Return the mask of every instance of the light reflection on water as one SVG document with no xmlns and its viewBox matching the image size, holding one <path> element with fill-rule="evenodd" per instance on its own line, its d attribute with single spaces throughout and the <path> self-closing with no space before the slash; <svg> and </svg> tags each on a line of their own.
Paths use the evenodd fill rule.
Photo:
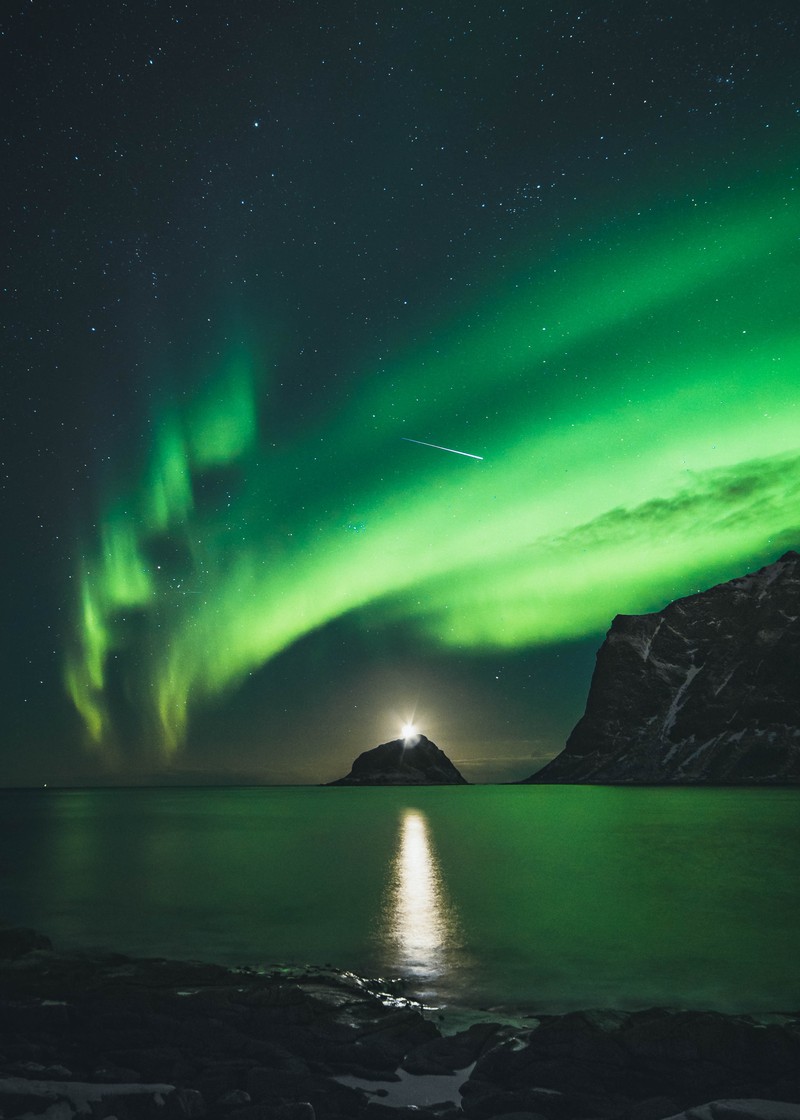
<svg viewBox="0 0 800 1120">
<path fill-rule="evenodd" d="M 390 970 L 418 984 L 431 985 L 430 995 L 440 987 L 439 981 L 445 980 L 459 953 L 459 932 L 456 910 L 448 898 L 439 863 L 430 835 L 427 817 L 417 809 L 404 809 L 400 821 L 400 826 L 381 918 L 379 938 L 387 957 L 386 964 Z"/>
<path fill-rule="evenodd" d="M 677 1006 L 757 1013 L 800 1005 L 796 944 L 800 913 L 800 789 L 535 786 L 419 788 L 353 788 L 0 790 L 0 914 L 14 924 L 38 928 L 63 948 L 96 946 L 139 955 L 209 960 L 228 965 L 330 964 L 367 976 L 407 976 L 407 993 L 439 1005 L 502 1006 L 552 1013 L 588 1007 Z"/>
</svg>

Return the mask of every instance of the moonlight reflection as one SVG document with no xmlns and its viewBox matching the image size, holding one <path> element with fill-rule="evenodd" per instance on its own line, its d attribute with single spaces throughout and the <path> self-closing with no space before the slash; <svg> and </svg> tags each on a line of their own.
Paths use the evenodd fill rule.
<svg viewBox="0 0 800 1120">
<path fill-rule="evenodd" d="M 429 835 L 427 818 L 421 811 L 408 809 L 403 812 L 382 921 L 382 941 L 389 956 L 388 963 L 391 969 L 415 980 L 434 981 L 445 973 L 456 946 L 457 923 L 454 910 L 447 898 L 438 861 Z"/>
</svg>

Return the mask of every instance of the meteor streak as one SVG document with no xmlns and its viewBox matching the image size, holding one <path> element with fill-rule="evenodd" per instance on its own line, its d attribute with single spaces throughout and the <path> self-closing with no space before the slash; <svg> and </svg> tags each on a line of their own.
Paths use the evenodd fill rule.
<svg viewBox="0 0 800 1120">
<path fill-rule="evenodd" d="M 447 448 L 440 445 L 436 445 L 407 437 L 399 437 L 403 440 L 424 446 L 445 451 L 474 459 L 483 461 L 483 457 L 470 453 L 454 449 Z"/>
</svg>

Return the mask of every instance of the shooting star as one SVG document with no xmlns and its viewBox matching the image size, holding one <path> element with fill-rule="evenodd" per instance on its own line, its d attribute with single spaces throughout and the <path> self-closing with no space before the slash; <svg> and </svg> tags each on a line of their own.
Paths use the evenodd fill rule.
<svg viewBox="0 0 800 1120">
<path fill-rule="evenodd" d="M 416 440 L 409 437 L 399 437 L 408 442 L 412 442 L 419 445 L 441 450 L 473 459 L 483 461 L 484 457 L 470 453 L 437 445 L 423 441 Z"/>
</svg>

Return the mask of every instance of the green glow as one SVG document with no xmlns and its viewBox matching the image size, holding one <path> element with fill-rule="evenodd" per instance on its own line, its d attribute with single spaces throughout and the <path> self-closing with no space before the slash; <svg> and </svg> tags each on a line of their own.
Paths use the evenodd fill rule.
<svg viewBox="0 0 800 1120">
<path fill-rule="evenodd" d="M 105 662 L 111 646 L 104 616 L 104 606 L 93 599 L 92 581 L 86 575 L 80 582 L 80 611 L 78 623 L 78 639 L 77 652 L 68 658 L 65 673 L 66 688 L 85 724 L 90 742 L 98 744 L 109 731 L 102 694 L 105 680 Z"/>
<path fill-rule="evenodd" d="M 193 709 L 236 683 L 300 637 L 350 611 L 368 612 L 372 625 L 403 619 L 431 640 L 463 650 L 521 648 L 602 631 L 615 613 L 640 610 L 741 570 L 751 559 L 796 543 L 800 530 L 800 339 L 796 324 L 798 215 L 792 191 L 778 186 L 758 198 L 675 215 L 541 267 L 447 327 L 426 347 L 410 345 L 393 367 L 365 380 L 357 399 L 281 452 L 257 438 L 255 364 L 239 351 L 184 410 L 164 407 L 154 419 L 151 458 L 127 492 L 114 495 L 102 517 L 97 545 L 81 569 L 81 589 L 65 680 L 92 740 L 110 744 L 115 736 L 107 703 L 109 655 L 126 647 L 126 693 L 155 739 L 168 751 L 180 745 Z M 204 470 L 222 465 L 237 472 L 238 483 L 223 505 L 207 509 L 195 492 Z M 165 536 L 181 545 L 178 567 L 153 561 L 153 545 Z M 402 441 L 402 435 L 482 455 L 480 462 Z M 142 629 L 129 636 L 119 618 L 127 608 L 136 608 Z"/>
<path fill-rule="evenodd" d="M 106 594 L 109 604 L 123 606 L 145 604 L 152 596 L 152 583 L 140 545 L 138 527 L 124 511 L 116 512 L 112 511 L 101 528 L 102 558 Z"/>
<path fill-rule="evenodd" d="M 188 419 L 189 445 L 193 463 L 200 467 L 224 465 L 242 456 L 254 444 L 256 437 L 256 416 L 253 386 L 253 374 L 249 362 L 239 355 L 231 361 L 227 370 L 201 397 Z"/>
<path fill-rule="evenodd" d="M 192 490 L 186 440 L 181 424 L 174 417 L 168 416 L 158 423 L 154 436 L 154 448 L 145 489 L 144 521 L 146 525 L 166 530 L 173 522 L 184 520 L 192 507 Z"/>
</svg>

